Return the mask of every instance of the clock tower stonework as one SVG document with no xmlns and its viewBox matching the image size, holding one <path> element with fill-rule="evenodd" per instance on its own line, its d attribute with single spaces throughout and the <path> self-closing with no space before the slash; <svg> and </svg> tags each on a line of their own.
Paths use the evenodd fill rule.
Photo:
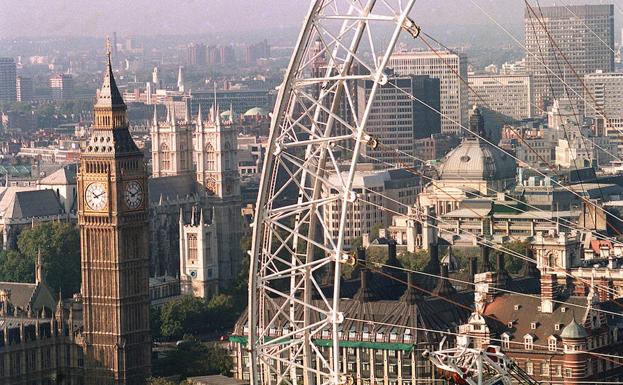
<svg viewBox="0 0 623 385">
<path fill-rule="evenodd" d="M 112 70 L 109 51 L 104 79 L 94 109 L 94 122 L 91 136 L 81 154 L 78 178 L 79 223 L 80 231 L 83 311 L 87 377 L 93 384 L 143 385 L 150 373 L 151 343 L 149 324 L 149 261 L 148 250 L 147 173 L 142 151 L 138 149 L 129 133 L 126 106 L 116 85 Z"/>
</svg>

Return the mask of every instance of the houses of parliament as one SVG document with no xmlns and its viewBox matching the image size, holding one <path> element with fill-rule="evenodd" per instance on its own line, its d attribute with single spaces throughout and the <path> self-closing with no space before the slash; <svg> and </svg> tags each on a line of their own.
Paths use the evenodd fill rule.
<svg viewBox="0 0 623 385">
<path fill-rule="evenodd" d="M 217 103 L 207 112 L 178 121 L 170 110 L 166 121 L 159 121 L 156 110 L 152 127 L 152 170 L 150 178 L 142 149 L 138 148 L 129 131 L 126 105 L 116 84 L 108 48 L 108 61 L 94 107 L 94 120 L 90 135 L 82 149 L 77 177 L 78 221 L 80 236 L 82 286 L 80 292 L 65 301 L 47 287 L 42 260 L 37 261 L 35 283 L 0 283 L 0 383 L 10 385 L 87 384 L 110 385 L 143 385 L 151 370 L 151 341 L 149 319 L 150 293 L 149 286 L 150 276 L 167 275 L 179 280 L 181 292 L 207 298 L 230 284 L 236 276 L 240 257 L 238 247 L 243 228 L 240 212 L 240 185 L 236 158 L 237 136 L 231 122 L 222 121 Z"/>
</svg>

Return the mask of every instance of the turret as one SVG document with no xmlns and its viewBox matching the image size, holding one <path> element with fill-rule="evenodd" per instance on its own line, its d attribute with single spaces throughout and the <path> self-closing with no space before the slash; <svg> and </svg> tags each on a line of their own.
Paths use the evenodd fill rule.
<svg viewBox="0 0 623 385">
<path fill-rule="evenodd" d="M 577 385 L 584 383 L 587 373 L 587 356 L 586 351 L 588 334 L 585 328 L 575 321 L 575 315 L 572 320 L 563 330 L 560 336 L 564 347 L 563 370 L 564 385 Z"/>
</svg>

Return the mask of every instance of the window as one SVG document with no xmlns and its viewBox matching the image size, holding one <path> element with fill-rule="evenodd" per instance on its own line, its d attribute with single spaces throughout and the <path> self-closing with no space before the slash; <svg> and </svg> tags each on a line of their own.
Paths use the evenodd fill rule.
<svg viewBox="0 0 623 385">
<path fill-rule="evenodd" d="M 160 166 L 161 170 L 165 171 L 169 171 L 171 168 L 171 155 L 168 144 L 166 143 L 162 143 L 160 147 Z"/>
<path fill-rule="evenodd" d="M 528 375 L 532 375 L 534 374 L 534 370 L 533 363 L 534 362 L 528 361 L 526 363 L 526 371 Z"/>
<path fill-rule="evenodd" d="M 524 346 L 525 350 L 533 350 L 533 337 L 530 335 L 526 335 L 524 338 Z"/>
<path fill-rule="evenodd" d="M 216 169 L 216 155 L 213 147 L 211 143 L 207 143 L 205 151 L 206 151 L 206 167 L 207 171 L 215 171 Z"/>
<path fill-rule="evenodd" d="M 197 238 L 196 234 L 189 234 L 188 237 L 188 259 L 193 262 L 197 260 L 197 255 L 198 257 L 197 250 Z"/>
<path fill-rule="evenodd" d="M 509 335 L 503 334 L 502 337 L 502 348 L 507 349 L 511 348 L 510 347 Z"/>
<path fill-rule="evenodd" d="M 556 351 L 557 345 L 557 341 L 555 337 L 550 337 L 548 340 L 548 350 L 551 351 Z"/>
<path fill-rule="evenodd" d="M 564 377 L 567 378 L 571 378 L 572 376 L 572 372 L 571 368 L 565 368 L 564 371 Z"/>
<path fill-rule="evenodd" d="M 550 370 L 549 363 L 547 362 L 543 362 L 541 365 L 541 375 L 544 376 L 549 376 L 550 374 Z"/>
<path fill-rule="evenodd" d="M 535 322 L 531 322 L 530 326 L 532 330 L 536 330 L 537 326 L 537 323 Z"/>
</svg>

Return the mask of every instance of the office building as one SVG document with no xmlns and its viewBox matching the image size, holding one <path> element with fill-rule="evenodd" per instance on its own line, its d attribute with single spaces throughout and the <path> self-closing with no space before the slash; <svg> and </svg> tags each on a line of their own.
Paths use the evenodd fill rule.
<svg viewBox="0 0 623 385">
<path fill-rule="evenodd" d="M 200 43 L 199 44 L 191 43 L 187 49 L 187 64 L 190 66 L 202 66 L 206 64 L 207 50 L 205 45 Z"/>
<path fill-rule="evenodd" d="M 356 171 L 353 182 L 353 190 L 362 198 L 356 200 L 348 211 L 348 218 L 344 236 L 345 247 L 349 248 L 352 242 L 357 238 L 367 236 L 375 226 L 384 227 L 391 223 L 392 213 L 406 214 L 406 207 L 411 206 L 416 202 L 416 198 L 421 189 L 420 177 L 414 173 L 404 169 L 376 170 L 366 169 L 362 166 Z M 337 239 L 340 219 L 341 203 L 335 202 L 326 206 L 323 214 L 330 234 L 335 242 Z M 329 178 L 330 183 L 337 183 L 348 175 L 346 171 L 340 175 L 333 173 Z M 322 191 L 323 196 L 327 195 L 329 191 Z"/>
<path fill-rule="evenodd" d="M 586 116 L 594 119 L 596 133 L 608 137 L 617 147 L 618 154 L 623 154 L 623 73 L 612 73 L 596 72 L 585 76 L 585 80 L 586 88 L 584 92 L 585 98 L 585 112 Z"/>
<path fill-rule="evenodd" d="M 53 99 L 58 100 L 65 100 L 73 98 L 73 79 L 72 75 L 68 74 L 56 74 L 51 76 L 49 80 L 49 85 L 52 91 L 52 95 Z"/>
<path fill-rule="evenodd" d="M 462 127 L 468 127 L 468 117 L 469 99 L 467 81 L 467 60 L 466 55 L 449 51 L 438 52 L 424 51 L 412 51 L 410 52 L 397 52 L 392 55 L 387 65 L 400 75 L 427 75 L 433 78 L 440 79 L 440 106 L 442 115 L 441 122 L 441 132 L 445 134 L 464 134 Z"/>
<path fill-rule="evenodd" d="M 15 62 L 13 58 L 0 58 L 0 102 L 13 102 L 17 100 L 16 91 L 16 66 Z"/>
<path fill-rule="evenodd" d="M 22 102 L 27 102 L 33 99 L 34 89 L 33 82 L 32 78 L 20 76 L 17 76 L 16 81 L 16 97 L 17 101 Z"/>
<path fill-rule="evenodd" d="M 415 143 L 417 139 L 427 138 L 440 132 L 441 124 L 440 116 L 433 109 L 440 110 L 440 80 L 423 75 L 413 75 L 401 77 L 393 77 L 385 84 L 378 88 L 368 117 L 367 132 L 377 138 L 380 144 L 375 148 L 368 146 L 362 148 L 366 155 L 381 161 L 380 167 L 389 168 L 397 164 L 411 166 L 416 162 L 414 156 L 417 156 Z M 360 81 L 357 88 L 358 112 L 360 122 L 362 119 L 373 83 L 372 81 Z M 396 153 L 396 148 L 402 152 Z"/>
<path fill-rule="evenodd" d="M 536 103 L 542 108 L 547 106 L 553 99 L 568 97 L 583 110 L 581 99 L 583 77 L 598 70 L 609 72 L 614 71 L 614 5 L 583 5 L 579 6 L 554 6 L 535 8 L 525 7 L 525 44 L 527 52 L 526 67 L 533 80 Z M 571 89 L 565 90 L 563 80 Z"/>
<path fill-rule="evenodd" d="M 270 46 L 265 38 L 263 41 L 250 45 L 246 47 L 245 60 L 246 64 L 255 64 L 257 60 L 262 59 L 266 59 L 270 58 Z"/>
<path fill-rule="evenodd" d="M 470 98 L 471 102 L 488 108 L 496 112 L 518 120 L 529 118 L 533 117 L 533 106 L 532 83 L 529 76 L 515 75 L 502 75 L 489 74 L 485 75 L 470 75 L 468 80 L 470 87 Z"/>
</svg>

